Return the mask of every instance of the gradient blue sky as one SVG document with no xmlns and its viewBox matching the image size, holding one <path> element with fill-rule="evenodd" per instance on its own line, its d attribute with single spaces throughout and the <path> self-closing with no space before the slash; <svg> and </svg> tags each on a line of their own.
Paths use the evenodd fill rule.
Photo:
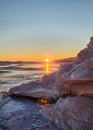
<svg viewBox="0 0 93 130">
<path fill-rule="evenodd" d="M 93 35 L 93 0 L 0 0 L 0 60 L 40 60 L 46 57 L 49 57 L 53 59 L 57 59 L 69 57 L 76 56 L 77 52 L 84 47 L 89 42 L 89 38 Z"/>
</svg>

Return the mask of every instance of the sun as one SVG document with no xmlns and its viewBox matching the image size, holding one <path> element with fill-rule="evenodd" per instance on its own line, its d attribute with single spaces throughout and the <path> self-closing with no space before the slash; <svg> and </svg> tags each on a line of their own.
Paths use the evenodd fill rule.
<svg viewBox="0 0 93 130">
<path fill-rule="evenodd" d="M 45 62 L 49 62 L 50 60 L 51 59 L 47 58 L 46 57 Z"/>
</svg>

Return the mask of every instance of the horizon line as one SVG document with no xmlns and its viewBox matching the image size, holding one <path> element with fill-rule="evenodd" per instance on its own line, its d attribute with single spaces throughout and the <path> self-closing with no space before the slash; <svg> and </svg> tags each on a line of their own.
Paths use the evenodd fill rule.
<svg viewBox="0 0 93 130">
<path fill-rule="evenodd" d="M 42 62 L 40 59 L 40 61 L 38 60 L 36 61 L 37 60 L 33 61 L 35 60 L 31 61 L 21 60 L 14 60 L 16 61 L 8 60 L 0 60 L 0 62 Z M 57 61 L 66 60 L 75 59 L 77 57 L 71 57 L 67 58 L 59 59 L 50 60 L 53 61 Z"/>
</svg>

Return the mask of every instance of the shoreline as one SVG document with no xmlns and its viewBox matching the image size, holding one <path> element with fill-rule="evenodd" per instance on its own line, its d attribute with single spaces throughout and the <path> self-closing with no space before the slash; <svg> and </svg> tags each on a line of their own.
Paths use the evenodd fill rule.
<svg viewBox="0 0 93 130">
<path fill-rule="evenodd" d="M 48 75 L 44 75 L 41 79 L 41 80 L 32 81 L 28 83 L 22 84 L 13 88 L 11 88 L 8 93 L 10 95 L 4 99 L 6 99 L 10 96 L 12 98 L 9 98 L 9 102 L 5 103 L 1 108 L 1 112 L 3 117 L 7 117 L 7 123 L 3 125 L 6 127 L 10 130 L 20 130 L 20 126 L 21 126 L 23 130 L 27 129 L 28 130 L 58 130 L 62 129 L 67 130 L 71 129 L 72 130 L 83 130 L 81 129 L 88 130 L 93 130 L 93 37 L 91 37 L 89 43 L 86 48 L 82 50 L 77 54 L 77 58 L 72 62 L 66 63 L 60 65 L 58 71 L 53 72 Z M 32 101 L 33 98 L 37 100 Z"/>
</svg>

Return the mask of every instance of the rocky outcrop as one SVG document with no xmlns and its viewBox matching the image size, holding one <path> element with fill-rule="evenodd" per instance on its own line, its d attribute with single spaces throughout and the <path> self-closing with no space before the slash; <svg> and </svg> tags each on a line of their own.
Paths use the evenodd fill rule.
<svg viewBox="0 0 93 130">
<path fill-rule="evenodd" d="M 67 64 L 60 68 L 62 69 L 59 69 L 59 73 L 58 74 L 60 75 L 57 79 L 54 86 L 55 86 L 55 90 L 56 90 L 59 96 L 60 97 L 65 95 L 69 95 L 71 96 L 75 95 L 84 96 L 93 97 L 93 36 L 90 40 L 89 44 L 87 46 L 87 48 L 86 48 L 79 53 L 77 57 L 77 60 L 71 64 Z"/>
<path fill-rule="evenodd" d="M 68 72 L 65 75 L 65 77 L 63 73 L 61 76 L 62 77 L 59 77 L 55 83 L 55 86 L 56 92 L 57 90 L 60 96 L 65 95 L 80 95 L 84 96 L 82 95 L 93 97 L 93 73 L 92 66 L 93 68 L 92 63 L 93 65 L 92 60 L 93 58 L 89 58 L 91 59 L 87 60 L 82 63 L 78 65 L 78 64 L 74 67 Z"/>
<path fill-rule="evenodd" d="M 93 130 L 93 99 L 85 97 L 69 97 L 65 99 L 61 98 L 55 103 L 57 104 L 51 105 L 50 105 L 46 107 L 42 110 L 42 114 L 46 117 L 51 121 L 56 122 L 54 123 L 58 126 L 58 130 Z"/>
<path fill-rule="evenodd" d="M 79 58 L 77 59 L 81 61 L 81 62 L 87 59 L 92 57 L 93 55 L 93 36 L 92 38 L 91 36 L 90 41 L 86 48 L 85 48 L 79 52 L 77 56 Z"/>
</svg>

